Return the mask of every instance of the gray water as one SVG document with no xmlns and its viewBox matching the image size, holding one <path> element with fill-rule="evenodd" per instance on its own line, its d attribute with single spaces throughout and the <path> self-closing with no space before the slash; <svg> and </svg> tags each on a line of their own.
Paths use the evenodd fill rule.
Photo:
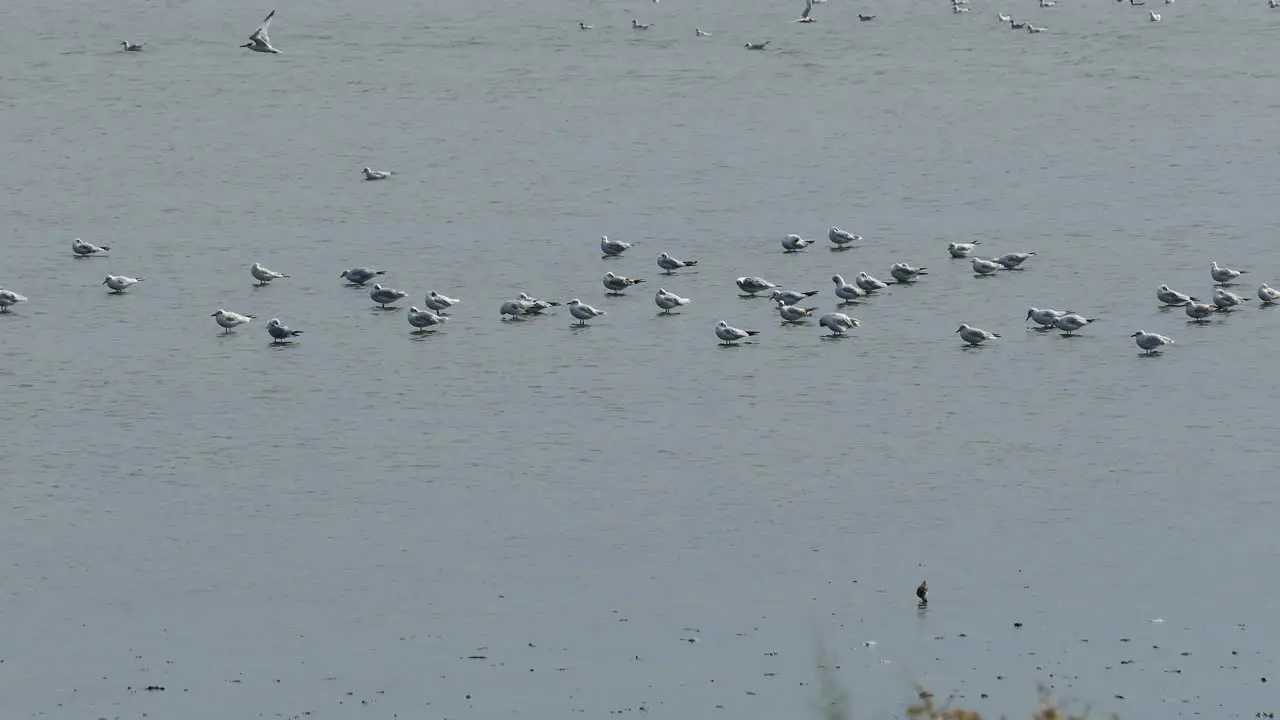
<svg viewBox="0 0 1280 720">
<path fill-rule="evenodd" d="M 0 284 L 32 298 L 0 320 L 4 416 L 0 676 L 8 716 L 68 718 L 550 718 L 635 713 L 664 718 L 806 717 L 816 701 L 815 640 L 833 655 L 860 717 L 891 717 L 913 697 L 915 682 L 990 714 L 1026 715 L 1041 681 L 1062 697 L 1134 717 L 1246 717 L 1275 708 L 1276 569 L 1274 452 L 1280 313 L 1251 306 L 1198 327 L 1154 301 L 1159 283 L 1208 299 L 1210 261 L 1249 270 L 1241 295 L 1275 278 L 1278 12 L 1261 2 L 1159 5 L 1160 24 L 1125 3 L 1066 0 L 1052 9 L 974 1 L 970 15 L 953 16 L 945 3 L 830 0 L 811 27 L 789 24 L 801 3 L 489 1 L 282 4 L 270 32 L 280 57 L 237 49 L 269 8 L 245 2 L 69 3 L 1 7 L 5 249 Z M 929 267 L 929 277 L 848 310 L 865 323 L 846 341 L 823 341 L 817 326 L 782 327 L 765 299 L 740 299 L 732 279 L 751 274 L 819 293 L 816 307 L 833 310 L 832 273 L 885 275 L 897 260 Z M 501 322 L 497 307 L 518 292 L 594 304 L 609 314 L 576 331 L 564 311 L 528 322 Z M 978 280 L 944 246 L 979 239 L 984 256 L 1034 249 L 1026 270 Z M 403 315 L 429 288 L 463 299 L 443 331 L 415 338 Z M 385 313 L 336 276 L 358 263 L 385 268 L 384 284 L 412 294 Z M 1101 319 L 1074 340 L 1025 329 L 1030 305 L 1078 310 Z M 833 223 L 867 237 L 856 251 L 783 254 L 777 240 L 788 231 L 821 238 Z M 754 344 L 720 349 L 710 328 L 716 319 L 763 332 Z M 1163 355 L 1141 359 L 1129 335 L 1140 328 L 1176 339 Z M 273 349 L 262 325 L 273 316 L 305 332 L 298 343 Z M 606 299 L 599 277 L 607 270 L 648 280 L 636 290 Z M 259 319 L 226 337 L 208 315 L 221 306 Z M 1003 335 L 967 352 L 953 330 L 964 321 Z M 108 296 L 99 283 L 108 271 L 147 278 L 126 296 Z M 682 314 L 657 317 L 657 286 L 694 299 Z M 652 262 L 662 250 L 701 264 L 667 279 Z M 637 243 L 622 259 L 599 258 L 600 234 Z M 72 259 L 74 237 L 113 247 L 107 258 Z M 263 289 L 251 287 L 252 261 L 291 275 Z M 1039 36 L 1007 30 L 996 10 L 1050 27 Z M 360 182 L 363 165 L 400 171 L 388 182 Z M 918 612 L 912 590 L 927 577 L 932 606 Z M 148 41 L 145 53 L 119 53 L 119 40 Z M 770 52 L 744 52 L 742 42 L 769 39 Z M 629 10 L 654 29 L 634 34 Z"/>
</svg>

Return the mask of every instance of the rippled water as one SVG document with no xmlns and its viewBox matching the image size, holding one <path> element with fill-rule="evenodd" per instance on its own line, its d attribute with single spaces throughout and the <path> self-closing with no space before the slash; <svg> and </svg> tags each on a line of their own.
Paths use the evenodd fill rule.
<svg viewBox="0 0 1280 720">
<path fill-rule="evenodd" d="M 1275 564 L 1274 356 L 1280 344 L 1280 312 L 1250 307 L 1199 327 L 1154 301 L 1159 283 L 1208 298 L 1210 261 L 1250 270 L 1242 295 L 1275 278 L 1275 121 L 1280 13 L 1259 2 L 1161 5 L 1161 24 L 1123 3 L 987 4 L 953 17 L 944 3 L 831 0 L 808 28 L 788 23 L 799 2 L 387 2 L 368 9 L 336 0 L 281 7 L 270 31 L 281 57 L 236 49 L 268 8 L 246 3 L 72 3 L 2 7 L 6 242 L 0 284 L 32 298 L 0 321 L 4 562 L 0 678 L 13 717 L 602 717 L 614 709 L 670 718 L 804 716 L 815 701 L 814 636 L 836 657 L 861 717 L 889 717 L 920 684 L 996 715 L 1032 707 L 1036 682 L 1126 716 L 1248 717 L 1274 708 Z M 930 276 L 851 310 L 865 324 L 846 342 L 823 342 L 816 326 L 782 327 L 764 299 L 740 300 L 732 279 L 749 274 L 820 293 L 817 307 L 832 310 L 831 274 L 884 276 L 896 260 L 929 267 Z M 377 266 L 417 304 L 429 288 L 464 299 L 444 331 L 415 339 L 401 312 L 382 312 L 336 276 L 357 263 Z M 498 305 L 521 290 L 546 298 L 583 298 L 609 314 L 576 331 L 565 312 L 521 324 L 499 321 Z M 979 240 L 984 253 L 1037 250 L 1026 270 L 981 280 L 944 252 L 948 240 Z M 1101 319 L 1072 341 L 1024 329 L 1030 305 L 1075 309 Z M 821 238 L 832 223 L 866 236 L 863 248 L 782 255 L 777 240 L 788 231 Z M 763 331 L 756 344 L 722 350 L 710 331 L 716 319 Z M 1140 328 L 1176 338 L 1164 355 L 1142 360 L 1128 335 Z M 651 294 L 660 286 L 694 299 L 683 314 L 658 318 Z M 297 344 L 272 349 L 262 325 L 273 316 L 306 333 Z M 207 315 L 221 306 L 259 319 L 226 337 Z M 968 353 L 953 332 L 964 321 L 1003 335 Z M 648 281 L 622 298 L 602 296 L 606 269 Z M 111 298 L 99 284 L 108 271 L 147 278 L 129 294 Z M 1008 31 L 994 19 L 999 9 L 1050 27 L 1040 36 Z M 701 264 L 667 279 L 653 259 L 662 250 Z M 108 258 L 71 259 L 74 236 L 113 247 Z M 622 259 L 599 258 L 600 234 L 637 243 Z M 251 287 L 252 261 L 291 275 L 264 289 Z M 389 182 L 360 183 L 363 165 L 400 171 Z M 925 577 L 933 590 L 929 611 L 917 612 L 912 590 Z M 117 52 L 120 39 L 149 42 L 144 53 Z M 642 35 L 626 27 L 633 15 L 655 26 Z M 771 51 L 746 53 L 742 42 L 768 40 Z"/>
</svg>

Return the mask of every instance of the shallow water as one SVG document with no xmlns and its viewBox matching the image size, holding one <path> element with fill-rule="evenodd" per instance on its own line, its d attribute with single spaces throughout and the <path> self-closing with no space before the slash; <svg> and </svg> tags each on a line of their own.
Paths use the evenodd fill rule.
<svg viewBox="0 0 1280 720">
<path fill-rule="evenodd" d="M 267 8 L 196 1 L 73 3 L 0 9 L 9 69 L 0 79 L 10 156 L 0 179 L 8 237 L 0 284 L 32 299 L 0 319 L 6 555 L 0 681 L 14 717 L 559 717 L 629 711 L 668 718 L 801 716 L 815 704 L 814 636 L 834 655 L 862 717 L 888 717 L 913 697 L 913 682 L 996 715 L 1031 708 L 1037 683 L 1126 716 L 1250 717 L 1274 707 L 1275 564 L 1272 358 L 1280 345 L 1280 312 L 1249 307 L 1197 327 L 1153 299 L 1159 283 L 1208 299 L 1210 261 L 1250 270 L 1241 295 L 1274 278 L 1274 124 L 1280 16 L 1262 3 L 1160 6 L 1161 24 L 1117 3 L 997 6 L 977 1 L 960 17 L 940 3 L 821 4 L 811 27 L 786 23 L 801 8 L 762 2 L 384 3 L 371 10 L 331 0 L 279 9 L 270 37 L 287 54 L 267 57 L 235 48 Z M 896 260 L 929 267 L 929 277 L 848 310 L 864 323 L 847 341 L 822 341 L 817 325 L 782 327 L 765 299 L 740 299 L 732 279 L 749 274 L 820 293 L 813 306 L 832 310 L 831 274 L 885 276 Z M 524 323 L 498 320 L 500 302 L 522 290 L 544 298 L 580 298 L 609 314 L 575 330 L 565 311 Z M 984 255 L 1034 249 L 1026 270 L 980 279 L 944 252 L 948 240 L 980 240 Z M 403 315 L 429 288 L 463 299 L 443 331 L 415 338 Z M 357 263 L 387 269 L 383 284 L 412 294 L 385 313 L 336 276 Z M 1069 308 L 1100 318 L 1073 340 L 1024 328 L 1030 305 Z M 787 231 L 821 238 L 833 223 L 867 237 L 857 250 L 780 253 Z M 763 332 L 754 344 L 720 349 L 710 327 L 718 319 Z M 1129 335 L 1139 328 L 1175 337 L 1165 354 L 1141 360 Z M 660 286 L 694 299 L 682 314 L 659 318 L 651 294 Z M 272 349 L 263 326 L 271 316 L 306 332 L 296 344 Z M 226 337 L 207 315 L 221 306 L 259 319 Z M 963 321 L 1003 335 L 967 353 L 953 331 Z M 605 270 L 648 280 L 621 298 L 602 295 Z M 98 285 L 108 271 L 147 279 L 118 298 Z M 700 265 L 666 278 L 653 263 L 662 250 Z M 112 247 L 109 258 L 72 259 L 74 236 Z M 1008 9 L 1050 31 L 1011 33 L 994 16 Z M 637 243 L 622 259 L 599 258 L 600 234 Z M 291 276 L 254 289 L 253 261 Z M 363 165 L 400 172 L 388 182 L 359 182 Z M 928 578 L 930 609 L 918 613 L 912 590 Z M 119 39 L 149 42 L 144 53 L 116 52 Z M 741 43 L 769 39 L 771 51 L 746 53 Z M 632 13 L 655 28 L 634 34 Z"/>
</svg>

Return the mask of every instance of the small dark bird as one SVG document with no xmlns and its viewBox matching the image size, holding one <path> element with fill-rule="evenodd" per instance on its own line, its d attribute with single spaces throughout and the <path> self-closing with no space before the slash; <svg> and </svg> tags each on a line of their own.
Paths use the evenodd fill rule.
<svg viewBox="0 0 1280 720">
<path fill-rule="evenodd" d="M 873 20 L 875 17 L 875 15 L 865 15 L 860 13 L 858 16 L 860 21 L 864 22 Z"/>
<path fill-rule="evenodd" d="M 762 43 L 751 43 L 749 42 L 745 44 L 745 48 L 749 50 L 764 50 L 771 41 L 766 41 Z"/>
<path fill-rule="evenodd" d="M 919 600 L 919 605 L 922 607 L 927 606 L 928 602 L 927 596 L 928 590 L 927 581 L 922 581 L 916 590 L 916 595 Z"/>
</svg>

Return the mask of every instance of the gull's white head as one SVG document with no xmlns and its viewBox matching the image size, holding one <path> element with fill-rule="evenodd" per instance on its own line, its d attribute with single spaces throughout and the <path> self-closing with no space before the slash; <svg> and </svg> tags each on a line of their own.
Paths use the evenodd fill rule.
<svg viewBox="0 0 1280 720">
<path fill-rule="evenodd" d="M 970 329 L 970 327 L 966 324 L 961 324 L 957 331 L 955 332 L 957 333 Z"/>
<path fill-rule="evenodd" d="M 278 326 L 281 324 L 278 318 L 271 318 L 273 319 L 269 320 L 268 325 L 273 326 Z"/>
<path fill-rule="evenodd" d="M 223 314 L 226 312 L 222 309 L 218 309 L 216 312 L 211 314 L 211 316 L 218 316 Z"/>
<path fill-rule="evenodd" d="M 719 329 L 724 329 L 728 327 L 726 322 L 722 320 L 716 323 L 715 327 Z"/>
<path fill-rule="evenodd" d="M 581 303 L 580 299 L 575 298 L 571 300 L 570 300 L 568 304 L 569 305 L 580 305 Z"/>
<path fill-rule="evenodd" d="M 838 274 L 832 276 L 832 281 L 837 284 L 840 285 L 846 284 L 842 276 Z"/>
</svg>

